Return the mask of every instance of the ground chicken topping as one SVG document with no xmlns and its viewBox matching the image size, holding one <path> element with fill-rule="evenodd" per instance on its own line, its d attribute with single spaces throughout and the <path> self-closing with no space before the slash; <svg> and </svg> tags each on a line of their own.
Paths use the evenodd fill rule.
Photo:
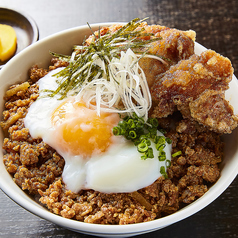
<svg viewBox="0 0 238 238">
<path fill-rule="evenodd" d="M 238 119 L 233 113 L 232 108 L 223 96 L 232 77 L 233 69 L 229 60 L 210 50 L 206 51 L 199 56 L 194 54 L 194 45 L 195 33 L 191 31 L 185 32 L 161 26 L 152 26 L 142 23 L 147 33 L 153 32 L 157 37 L 161 37 L 161 41 L 153 42 L 149 53 L 162 57 L 165 62 L 150 58 L 143 57 L 139 63 L 146 75 L 151 92 L 153 105 L 150 114 L 158 120 L 159 128 L 166 130 L 165 136 L 172 140 L 172 155 L 171 165 L 167 170 L 168 178 L 161 176 L 155 182 L 148 186 L 132 193 L 113 193 L 109 194 L 91 190 L 82 190 L 77 193 L 67 190 L 61 176 L 64 168 L 64 159 L 52 148 L 40 139 L 33 139 L 25 126 L 23 120 L 30 106 L 37 98 L 39 94 L 36 82 L 50 71 L 59 67 L 64 67 L 69 64 L 56 58 L 52 58 L 52 64 L 47 70 L 33 66 L 29 72 L 29 81 L 20 84 L 14 85 L 6 92 L 5 99 L 6 100 L 1 123 L 5 136 L 3 147 L 5 153 L 3 161 L 8 172 L 13 176 L 13 180 L 24 190 L 36 198 L 40 197 L 38 201 L 52 212 L 67 218 L 89 223 L 106 224 L 130 224 L 149 221 L 166 216 L 175 212 L 199 198 L 217 181 L 220 175 L 219 165 L 223 157 L 223 143 L 221 139 L 221 133 L 231 133 L 233 129 L 237 127 Z M 110 31 L 114 32 L 121 28 L 120 24 L 102 28 L 100 32 L 102 36 Z M 86 44 L 90 44 L 93 38 L 93 35 L 87 39 Z"/>
</svg>

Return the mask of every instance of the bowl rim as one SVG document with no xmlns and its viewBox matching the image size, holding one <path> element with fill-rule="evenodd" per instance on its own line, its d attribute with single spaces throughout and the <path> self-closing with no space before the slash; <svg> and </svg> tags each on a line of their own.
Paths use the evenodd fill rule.
<svg viewBox="0 0 238 238">
<path fill-rule="evenodd" d="M 130 224 L 126 225 L 109 225 L 93 224 L 82 222 L 75 220 L 65 218 L 55 214 L 49 211 L 44 208 L 39 208 L 38 206 L 30 204 L 26 199 L 23 199 L 15 194 L 13 189 L 9 188 L 6 184 L 3 183 L 0 176 L 0 187 L 4 193 L 8 196 L 15 202 L 25 209 L 41 218 L 45 219 L 60 226 L 76 231 L 84 233 L 93 234 L 109 235 L 122 234 L 130 235 L 141 233 L 148 232 L 159 229 L 177 222 L 186 218 L 196 213 L 207 206 L 223 193 L 226 188 L 230 185 L 237 175 L 238 169 L 238 162 L 237 165 L 232 167 L 232 171 L 230 173 L 226 178 L 219 182 L 219 180 L 200 198 L 195 201 L 189 205 L 170 215 L 151 221 L 143 223 Z M 0 72 L 0 78 L 3 73 L 8 71 L 14 63 L 16 61 L 21 57 L 32 49 L 48 41 L 59 37 L 65 34 L 76 31 L 83 31 L 89 26 L 83 25 L 64 30 L 53 34 L 29 46 L 17 54 L 17 55 L 7 62 Z M 104 26 L 108 26 L 116 23 L 123 24 L 125 22 L 106 22 L 104 23 L 98 23 L 90 24 L 92 29 Z M 196 46 L 202 50 L 205 50 L 206 48 L 196 42 Z M 232 76 L 236 79 L 234 75 Z M 214 185 L 219 184 L 216 186 Z"/>
</svg>

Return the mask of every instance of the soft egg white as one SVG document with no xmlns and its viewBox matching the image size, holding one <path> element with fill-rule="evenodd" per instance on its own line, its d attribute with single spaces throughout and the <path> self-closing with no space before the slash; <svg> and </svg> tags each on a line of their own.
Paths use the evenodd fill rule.
<svg viewBox="0 0 238 238">
<path fill-rule="evenodd" d="M 58 100 L 57 97 L 42 97 L 45 92 L 41 92 L 39 98 L 30 107 L 24 122 L 30 133 L 33 138 L 42 138 L 43 141 L 55 149 L 65 160 L 65 165 L 62 177 L 67 188 L 74 192 L 78 192 L 82 189 L 93 189 L 97 191 L 108 193 L 128 192 L 132 192 L 152 184 L 155 180 L 161 176 L 160 169 L 161 165 L 166 167 L 166 161 L 158 161 L 158 153 L 153 142 L 152 146 L 154 153 L 154 159 L 141 160 L 141 155 L 137 150 L 133 143 L 119 136 L 113 136 L 113 142 L 110 146 L 104 153 L 94 154 L 89 158 L 84 158 L 79 154 L 76 155 L 69 152 L 62 148 L 55 137 L 55 132 L 58 126 L 52 125 L 51 117 L 53 112 L 62 102 L 62 100 Z M 57 78 L 52 76 L 63 68 L 59 68 L 50 72 L 44 77 L 39 80 L 39 90 L 49 89 L 54 90 L 58 87 Z M 171 145 L 167 144 L 164 150 L 166 153 L 167 160 L 171 160 Z M 87 125 L 81 125 L 87 131 Z M 162 135 L 159 131 L 157 135 Z"/>
<path fill-rule="evenodd" d="M 106 193 L 117 192 L 132 192 L 147 186 L 153 183 L 157 178 L 161 176 L 160 170 L 160 166 L 166 166 L 165 161 L 159 161 L 158 156 L 159 154 L 155 147 L 155 143 L 152 143 L 152 147 L 154 152 L 154 158 L 150 159 L 142 160 L 141 158 L 141 154 L 137 151 L 137 147 L 133 143 L 129 141 L 124 140 L 112 146 L 107 153 L 91 159 L 87 164 L 86 167 L 87 174 L 86 178 L 86 188 L 91 188 L 97 191 L 101 191 Z M 171 146 L 167 144 L 164 150 L 166 153 L 168 160 L 171 160 L 170 153 L 171 155 Z M 162 135 L 162 133 L 158 133 L 158 135 Z"/>
</svg>

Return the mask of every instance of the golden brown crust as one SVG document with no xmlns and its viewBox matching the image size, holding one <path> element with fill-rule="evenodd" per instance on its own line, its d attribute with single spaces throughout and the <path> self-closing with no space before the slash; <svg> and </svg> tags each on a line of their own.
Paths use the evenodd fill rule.
<svg viewBox="0 0 238 238">
<path fill-rule="evenodd" d="M 151 44 L 148 54 L 156 55 L 162 59 L 162 61 L 145 57 L 140 60 L 139 64 L 145 73 L 147 78 L 148 85 L 151 87 L 156 79 L 160 77 L 166 71 L 170 68 L 170 66 L 175 64 L 180 60 L 189 58 L 190 56 L 194 54 L 194 49 L 195 31 L 183 31 L 169 28 L 164 26 L 156 25 L 148 25 L 144 21 L 138 28 L 138 29 L 143 27 L 147 33 L 153 33 L 157 37 L 162 39 Z M 109 32 L 114 33 L 124 25 L 115 24 L 109 27 L 104 27 L 99 31 L 102 36 Z M 94 35 L 92 35 L 86 40 L 86 44 L 89 45 L 93 39 Z M 95 35 L 98 38 L 98 33 L 96 30 Z M 149 36 L 144 38 L 149 40 Z"/>
<path fill-rule="evenodd" d="M 189 108 L 191 113 L 191 117 L 198 122 L 206 126 L 212 130 L 219 133 L 230 133 L 237 127 L 238 123 L 238 117 L 233 114 L 233 109 L 225 99 L 224 97 L 224 93 L 220 91 L 208 90 L 203 93 L 195 100 L 189 103 Z"/>
<path fill-rule="evenodd" d="M 233 114 L 232 108 L 222 95 L 222 92 L 228 89 L 228 85 L 232 78 L 233 70 L 231 63 L 227 58 L 223 57 L 211 50 L 207 50 L 200 55 L 202 56 L 192 55 L 189 59 L 180 61 L 177 65 L 173 66 L 165 73 L 163 77 L 154 84 L 151 90 L 152 98 L 154 106 L 151 113 L 153 117 L 162 118 L 172 114 L 174 111 L 179 110 L 182 114 L 184 118 L 191 118 L 217 132 L 222 133 L 230 133 L 237 125 L 237 119 Z M 212 107 L 216 104 L 216 108 Z M 217 114 L 219 110 L 219 117 Z"/>
</svg>

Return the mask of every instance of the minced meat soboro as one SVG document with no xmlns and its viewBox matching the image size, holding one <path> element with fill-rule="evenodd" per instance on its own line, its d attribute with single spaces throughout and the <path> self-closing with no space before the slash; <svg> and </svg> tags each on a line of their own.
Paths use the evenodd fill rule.
<svg viewBox="0 0 238 238">
<path fill-rule="evenodd" d="M 156 44 L 154 49 L 160 50 L 159 54 L 166 58 L 170 59 L 166 65 L 159 62 L 153 63 L 152 59 L 143 59 L 140 63 L 148 75 L 152 92 L 153 107 L 150 115 L 158 118 L 159 127 L 166 131 L 165 136 L 172 140 L 172 158 L 171 165 L 167 170 L 168 178 L 161 177 L 149 186 L 132 193 L 118 193 L 108 194 L 90 190 L 82 190 L 77 194 L 67 190 L 61 176 L 64 166 L 64 160 L 55 150 L 46 144 L 40 139 L 33 139 L 24 125 L 24 118 L 30 105 L 37 99 L 39 91 L 36 82 L 51 70 L 68 64 L 53 57 L 50 69 L 43 69 L 36 66 L 32 67 L 29 72 L 29 80 L 24 83 L 11 86 L 5 96 L 6 103 L 1 125 L 5 134 L 3 149 L 5 150 L 4 161 L 7 170 L 13 177 L 14 182 L 54 213 L 68 218 L 89 223 L 106 224 L 130 224 L 149 221 L 166 216 L 175 212 L 199 198 L 217 181 L 220 175 L 219 165 L 223 157 L 223 143 L 220 136 L 227 129 L 216 127 L 214 131 L 207 123 L 201 123 L 203 115 L 194 113 L 196 101 L 201 100 L 198 94 L 192 100 L 189 91 L 184 98 L 179 88 L 182 84 L 177 71 L 177 63 L 182 60 L 181 64 L 187 65 L 191 55 L 193 61 L 201 58 L 192 55 L 194 43 L 190 33 L 159 26 L 150 26 L 144 25 L 146 30 L 162 36 L 163 42 L 167 41 L 167 48 L 162 48 Z M 176 84 L 176 95 L 171 92 L 169 94 L 169 102 L 165 103 L 165 96 L 157 90 L 162 87 L 173 87 L 172 83 Z M 226 89 L 228 80 L 220 86 L 212 87 L 207 86 L 209 94 L 216 100 L 222 101 L 222 95 L 218 100 L 216 90 Z M 237 119 L 231 116 L 226 121 L 233 129 L 237 124 Z M 101 34 L 110 31 L 114 31 L 121 26 L 115 26 L 101 29 Z M 168 70 L 175 72 L 176 82 L 169 81 L 171 74 Z M 159 116 L 158 112 L 163 110 L 167 105 L 166 116 Z M 162 81 L 153 82 L 153 76 Z M 153 73 L 149 68 L 154 64 Z M 226 75 L 232 74 L 232 68 Z M 193 104 L 189 104 L 188 98 Z M 215 53 L 208 53 L 214 56 Z M 192 110 L 189 106 L 193 105 Z M 195 78 L 199 81 L 198 76 Z"/>
</svg>

